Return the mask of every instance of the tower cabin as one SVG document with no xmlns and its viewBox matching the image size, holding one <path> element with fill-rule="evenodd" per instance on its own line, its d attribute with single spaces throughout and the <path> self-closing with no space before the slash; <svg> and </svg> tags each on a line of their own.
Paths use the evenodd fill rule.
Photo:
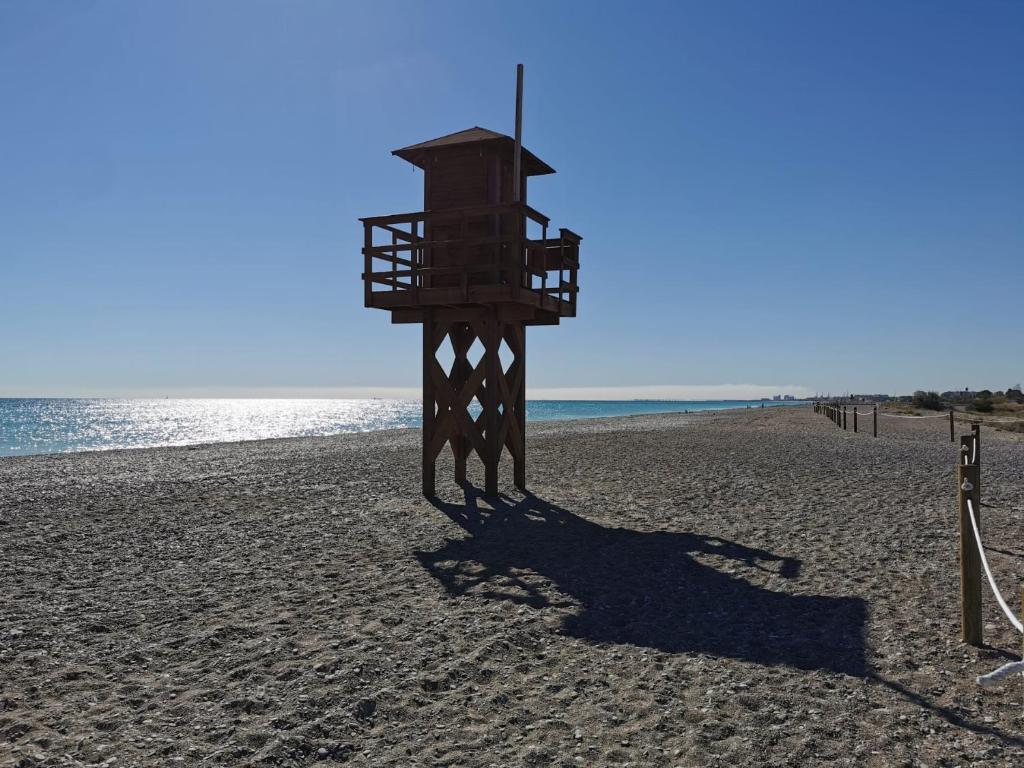
<svg viewBox="0 0 1024 768">
<path fill-rule="evenodd" d="M 566 228 L 551 232 L 548 218 L 526 204 L 527 179 L 555 171 L 526 149 L 521 150 L 519 186 L 515 185 L 516 143 L 511 137 L 477 127 L 396 150 L 392 153 L 424 171 L 424 211 L 360 219 L 364 226 L 364 306 L 391 311 L 391 322 L 423 324 L 423 493 L 435 495 L 435 461 L 447 443 L 453 453 L 456 481 L 465 482 L 467 458 L 474 450 L 484 465 L 486 493 L 497 494 L 499 457 L 506 448 L 512 457 L 515 486 L 525 490 L 525 326 L 558 324 L 563 317 L 575 317 L 580 237 Z M 437 357 L 453 358 L 449 369 Z"/>
</svg>

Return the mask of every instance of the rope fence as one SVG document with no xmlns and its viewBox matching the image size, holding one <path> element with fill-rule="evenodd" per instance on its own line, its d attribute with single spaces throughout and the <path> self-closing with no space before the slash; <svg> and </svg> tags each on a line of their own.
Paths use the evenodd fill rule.
<svg viewBox="0 0 1024 768">
<path fill-rule="evenodd" d="M 985 576 L 996 601 L 1007 620 L 1016 632 L 1024 634 L 1024 625 L 1009 607 L 994 577 L 982 542 L 981 509 L 981 440 L 980 425 L 973 424 L 971 433 L 961 436 L 956 466 L 957 497 L 959 516 L 959 550 L 961 594 L 961 633 L 963 642 L 979 647 L 983 645 L 982 594 L 981 573 Z M 1005 664 L 993 671 L 975 678 L 980 686 L 989 687 L 1017 674 L 1024 674 L 1024 658 L 1021 660 Z M 1022 613 L 1024 613 L 1024 590 L 1022 590 Z"/>
<path fill-rule="evenodd" d="M 836 402 L 815 401 L 813 405 L 814 412 L 826 416 L 839 427 L 845 430 L 849 429 L 850 419 L 850 413 L 847 405 Z M 879 413 L 877 404 L 859 404 L 852 406 L 852 428 L 855 433 L 860 432 L 860 417 L 869 415 L 867 411 L 858 411 L 862 407 L 869 408 L 872 420 L 872 433 L 875 438 L 878 434 L 878 419 Z"/>
<path fill-rule="evenodd" d="M 880 412 L 883 417 L 892 418 L 918 419 L 939 418 L 948 418 L 948 414 L 944 413 L 929 415 L 896 414 L 884 412 Z"/>
<path fill-rule="evenodd" d="M 877 403 L 857 404 L 852 405 L 838 401 L 817 401 L 813 403 L 814 412 L 826 416 L 841 429 L 848 430 L 852 418 L 853 432 L 859 432 L 862 427 L 861 420 L 870 415 L 872 421 L 871 428 L 873 437 L 878 437 L 878 418 L 917 420 L 938 419 L 948 419 L 949 426 L 950 442 L 955 442 L 955 432 L 958 413 L 952 408 L 942 413 L 918 415 L 892 413 L 880 410 Z M 1024 424 L 1024 419 L 1004 419 L 983 417 L 973 413 L 968 415 L 960 412 L 961 421 L 969 420 L 972 425 L 999 424 Z"/>
<path fill-rule="evenodd" d="M 981 509 L 981 421 L 972 419 L 971 432 L 960 437 L 960 447 L 956 463 L 956 477 L 959 518 L 959 542 L 961 633 L 963 642 L 978 647 L 983 646 L 982 595 L 982 572 L 1006 619 L 1016 632 L 1024 634 L 1024 625 L 1009 607 L 993 575 L 982 542 Z M 859 432 L 860 417 L 869 415 L 859 408 L 870 408 L 872 435 L 878 437 L 878 417 L 921 419 L 948 418 L 951 442 L 955 442 L 955 412 L 951 409 L 946 413 L 923 416 L 879 413 L 878 404 L 857 404 L 852 407 L 853 432 Z M 846 430 L 850 421 L 849 403 L 817 401 L 813 405 L 814 412 L 825 416 L 840 428 Z M 984 687 L 992 686 L 1012 676 L 1024 675 L 1024 657 L 976 678 L 978 684 Z M 1024 588 L 1021 592 L 1022 615 L 1024 615 Z"/>
</svg>

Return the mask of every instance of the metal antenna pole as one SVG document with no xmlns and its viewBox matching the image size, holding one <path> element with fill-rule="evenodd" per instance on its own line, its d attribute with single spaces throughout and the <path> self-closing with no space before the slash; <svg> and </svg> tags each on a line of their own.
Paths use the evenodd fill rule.
<svg viewBox="0 0 1024 768">
<path fill-rule="evenodd" d="M 522 142 L 522 113 L 523 91 L 523 75 L 524 69 L 522 64 L 517 64 L 516 106 L 515 119 L 514 177 L 513 196 L 515 204 L 521 202 L 521 164 Z"/>
</svg>

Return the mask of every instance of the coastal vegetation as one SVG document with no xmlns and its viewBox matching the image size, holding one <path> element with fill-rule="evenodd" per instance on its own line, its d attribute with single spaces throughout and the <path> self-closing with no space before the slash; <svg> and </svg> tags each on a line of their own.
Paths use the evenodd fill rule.
<svg viewBox="0 0 1024 768">
<path fill-rule="evenodd" d="M 923 391 L 919 390 L 914 393 L 912 400 L 914 407 L 931 410 L 939 410 L 944 409 L 945 405 L 939 393 L 934 391 Z"/>
<path fill-rule="evenodd" d="M 997 429 L 1014 432 L 1024 432 L 1024 395 L 1019 384 L 1002 391 L 983 389 L 979 391 L 964 390 L 939 393 L 935 391 L 917 390 L 910 396 L 904 396 L 881 404 L 882 409 L 894 413 L 913 415 L 924 415 L 928 412 L 948 410 L 954 412 L 956 418 L 981 419 L 983 423 Z"/>
</svg>

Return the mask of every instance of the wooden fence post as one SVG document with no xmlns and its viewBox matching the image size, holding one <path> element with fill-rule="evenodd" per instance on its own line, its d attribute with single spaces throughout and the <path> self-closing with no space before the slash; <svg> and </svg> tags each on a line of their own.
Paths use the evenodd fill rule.
<svg viewBox="0 0 1024 768">
<path fill-rule="evenodd" d="M 954 409 L 951 408 L 949 412 L 950 441 L 955 443 L 954 420 Z"/>
<path fill-rule="evenodd" d="M 974 464 L 957 463 L 957 491 L 959 516 L 962 638 L 963 642 L 980 647 L 983 643 L 981 600 L 981 564 L 978 547 L 970 517 L 968 502 L 970 500 L 979 532 L 981 531 L 980 506 L 980 467 Z"/>
<path fill-rule="evenodd" d="M 878 415 L 877 410 L 877 406 L 873 406 L 873 437 L 877 438 L 877 428 L 878 424 L 877 417 Z"/>
<path fill-rule="evenodd" d="M 854 406 L 853 413 L 853 430 L 855 434 L 858 432 L 858 415 L 857 406 Z"/>
<path fill-rule="evenodd" d="M 971 428 L 974 441 L 974 449 L 971 462 L 980 466 L 981 462 L 981 447 L 980 422 L 972 422 Z"/>
<path fill-rule="evenodd" d="M 847 431 L 847 408 L 844 404 L 842 411 L 842 428 Z"/>
</svg>

